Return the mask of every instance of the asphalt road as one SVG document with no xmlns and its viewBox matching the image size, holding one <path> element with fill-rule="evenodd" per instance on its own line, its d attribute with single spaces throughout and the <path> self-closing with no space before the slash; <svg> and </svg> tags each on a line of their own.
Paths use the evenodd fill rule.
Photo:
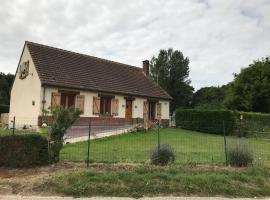
<svg viewBox="0 0 270 200">
<path fill-rule="evenodd" d="M 133 200 L 133 198 L 128 198 L 110 197 L 98 197 L 86 198 L 82 198 L 62 197 L 53 197 L 55 196 L 48 197 L 28 196 L 0 196 L 0 200 L 78 200 L 76 199 L 83 200 Z M 154 197 L 148 198 L 150 197 L 143 197 L 145 198 L 141 198 L 141 200 L 156 200 L 154 199 L 161 200 L 250 200 L 259 199 L 261 198 L 256 198 L 257 197 L 250 199 L 252 198 L 233 198 L 213 197 Z M 261 199 L 266 200 L 270 200 L 270 198 L 262 198 Z"/>
</svg>

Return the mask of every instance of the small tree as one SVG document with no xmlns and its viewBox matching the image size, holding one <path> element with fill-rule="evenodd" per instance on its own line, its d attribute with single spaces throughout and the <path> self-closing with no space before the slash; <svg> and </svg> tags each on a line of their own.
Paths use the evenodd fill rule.
<svg viewBox="0 0 270 200">
<path fill-rule="evenodd" d="M 52 119 L 52 123 L 50 128 L 48 132 L 48 136 L 50 143 L 49 148 L 50 146 L 50 152 L 51 162 L 58 162 L 60 158 L 60 151 L 63 146 L 64 138 L 63 140 L 64 134 L 65 134 L 67 129 L 71 127 L 74 123 L 80 116 L 81 111 L 73 107 L 67 108 L 65 108 L 61 106 L 57 106 L 51 109 Z"/>
</svg>

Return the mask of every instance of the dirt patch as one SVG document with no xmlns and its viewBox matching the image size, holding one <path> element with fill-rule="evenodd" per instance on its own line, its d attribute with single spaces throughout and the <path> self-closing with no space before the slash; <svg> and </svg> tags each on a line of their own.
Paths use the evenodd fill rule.
<svg viewBox="0 0 270 200">
<path fill-rule="evenodd" d="M 16 194 L 31 195 L 37 193 L 32 189 L 41 184 L 49 178 L 55 175 L 64 173 L 73 172 L 77 171 L 83 168 L 85 168 L 85 164 L 78 163 L 60 162 L 60 163 L 44 167 L 24 168 L 16 169 L 0 168 L 0 194 L 4 195 L 11 194 Z"/>
</svg>

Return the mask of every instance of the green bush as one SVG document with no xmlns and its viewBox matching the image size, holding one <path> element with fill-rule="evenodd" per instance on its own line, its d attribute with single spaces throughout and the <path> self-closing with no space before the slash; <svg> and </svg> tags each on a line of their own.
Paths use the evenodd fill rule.
<svg viewBox="0 0 270 200">
<path fill-rule="evenodd" d="M 249 145 L 245 141 L 241 140 L 240 139 L 237 143 L 231 146 L 229 146 L 228 151 L 228 160 L 230 165 L 232 166 L 241 167 L 245 167 L 253 163 L 253 154 Z"/>
<path fill-rule="evenodd" d="M 233 112 L 228 110 L 210 110 L 190 109 L 180 109 L 176 110 L 176 117 L 175 115 L 176 126 L 182 128 L 190 130 L 198 131 L 202 132 L 218 134 L 223 134 L 223 122 L 224 120 L 225 130 L 227 135 L 233 133 L 233 132 L 235 117 Z"/>
<path fill-rule="evenodd" d="M 175 152 L 173 148 L 168 144 L 164 144 L 160 145 L 160 149 L 157 148 L 159 147 L 155 147 L 151 152 L 150 155 L 151 163 L 155 165 L 166 165 L 170 163 L 174 162 L 175 158 Z"/>
<path fill-rule="evenodd" d="M 9 113 L 9 105 L 6 105 L 0 104 L 0 114 L 3 113 Z"/>
<path fill-rule="evenodd" d="M 36 134 L 27 134 L 5 135 L 0 136 L 0 166 L 11 167 L 24 167 L 40 165 L 49 164 L 48 143 L 47 139 L 35 133 Z"/>
<path fill-rule="evenodd" d="M 63 146 L 64 138 L 63 140 L 64 134 L 65 134 L 67 129 L 72 126 L 73 123 L 78 119 L 79 119 L 81 111 L 80 110 L 73 107 L 67 108 L 62 107 L 64 106 L 56 106 L 51 109 L 52 119 L 52 123 L 50 128 L 48 131 L 48 137 L 50 141 L 49 148 L 51 162 L 58 162 L 60 159 L 60 152 Z M 48 113 L 48 111 L 44 110 L 43 111 L 44 113 Z"/>
</svg>

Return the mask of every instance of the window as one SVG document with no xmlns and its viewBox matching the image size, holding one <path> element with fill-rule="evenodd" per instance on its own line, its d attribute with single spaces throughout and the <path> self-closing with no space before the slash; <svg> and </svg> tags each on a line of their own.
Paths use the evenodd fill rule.
<svg viewBox="0 0 270 200">
<path fill-rule="evenodd" d="M 109 97 L 101 97 L 100 100 L 100 114 L 104 114 L 109 115 L 111 114 L 111 98 Z"/>
<path fill-rule="evenodd" d="M 61 93 L 61 104 L 64 108 L 68 108 L 72 106 L 75 106 L 75 96 L 76 96 L 75 94 L 65 93 Z"/>
</svg>

